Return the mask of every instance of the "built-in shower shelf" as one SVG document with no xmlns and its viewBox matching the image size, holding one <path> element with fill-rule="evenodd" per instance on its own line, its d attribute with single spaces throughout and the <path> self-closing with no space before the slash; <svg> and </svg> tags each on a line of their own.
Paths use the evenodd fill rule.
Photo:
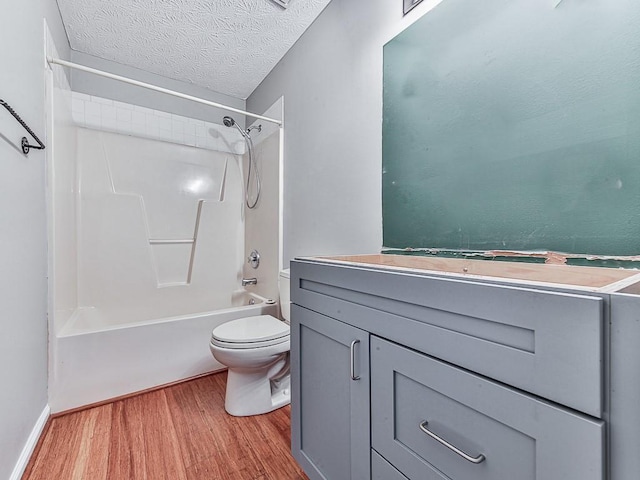
<svg viewBox="0 0 640 480">
<path fill-rule="evenodd" d="M 149 243 L 152 245 L 173 244 L 193 244 L 196 240 L 192 238 L 190 239 L 149 239 Z"/>
</svg>

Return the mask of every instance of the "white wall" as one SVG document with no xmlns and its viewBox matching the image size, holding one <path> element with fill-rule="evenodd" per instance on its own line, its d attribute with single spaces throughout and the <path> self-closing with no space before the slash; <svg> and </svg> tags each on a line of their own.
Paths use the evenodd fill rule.
<svg viewBox="0 0 640 480">
<path fill-rule="evenodd" d="M 265 138 L 256 130 L 251 131 L 251 135 L 254 139 L 254 149 L 255 163 L 260 174 L 261 186 L 261 193 L 257 204 L 254 209 L 245 208 L 245 227 L 244 256 L 246 260 L 252 250 L 256 249 L 261 256 L 259 268 L 254 270 L 245 260 L 243 269 L 245 278 L 255 277 L 258 281 L 257 285 L 247 289 L 267 298 L 278 300 L 279 246 L 279 165 L 280 137 L 278 129 L 274 131 L 262 127 L 265 134 L 272 133 Z M 249 154 L 245 153 L 243 157 L 243 183 L 246 189 L 246 178 L 249 162 Z M 251 201 L 255 201 L 255 175 L 252 169 L 250 188 Z"/>
<path fill-rule="evenodd" d="M 2 390 L 0 397 L 0 478 L 9 478 L 30 434 L 47 403 L 47 257 L 45 183 L 45 153 L 33 150 L 26 158 L 17 149 L 16 144 L 24 133 L 4 108 L 0 108 L 0 323 L 3 329 L 0 338 L 0 383 Z M 43 18 L 46 17 L 63 57 L 69 58 L 68 45 L 55 0 L 3 0 L 0 4 L 0 16 L 3 20 L 0 30 L 0 98 L 10 103 L 35 132 L 44 138 L 44 35 Z"/>
<path fill-rule="evenodd" d="M 231 113 L 215 108 L 113 80 L 77 70 L 72 70 L 72 86 L 74 91 L 171 113 L 178 115 L 221 124 L 223 115 L 231 115 L 242 126 L 245 121 L 242 115 Z M 245 109 L 245 100 L 215 92 L 211 90 L 191 84 L 168 78 L 121 64 L 79 52 L 73 50 L 72 57 L 73 62 L 179 92 L 240 109 Z"/>
<path fill-rule="evenodd" d="M 334 0 L 247 100 L 247 108 L 251 111 L 263 111 L 283 94 L 285 107 L 284 232 L 284 262 L 301 255 L 367 253 L 379 251 L 382 245 L 381 182 L 382 82 L 382 50 L 385 43 L 442 0 L 426 0 L 403 19 L 401 0 L 375 0 L 359 2 L 351 0 Z"/>
</svg>

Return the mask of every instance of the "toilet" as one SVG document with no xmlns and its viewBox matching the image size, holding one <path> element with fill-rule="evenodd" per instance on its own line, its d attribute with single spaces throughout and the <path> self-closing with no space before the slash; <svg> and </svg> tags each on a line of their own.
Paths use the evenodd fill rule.
<svg viewBox="0 0 640 480">
<path fill-rule="evenodd" d="M 269 315 L 261 315 L 232 320 L 216 327 L 211 334 L 210 350 L 217 361 L 228 367 L 228 372 L 225 401 L 225 411 L 234 416 L 247 416 L 263 414 L 277 409 L 290 403 L 290 371 L 289 367 L 290 335 L 290 324 Z M 290 302 L 289 290 L 290 278 L 288 269 L 280 272 L 279 279 L 280 305 L 283 319 L 289 322 Z"/>
</svg>

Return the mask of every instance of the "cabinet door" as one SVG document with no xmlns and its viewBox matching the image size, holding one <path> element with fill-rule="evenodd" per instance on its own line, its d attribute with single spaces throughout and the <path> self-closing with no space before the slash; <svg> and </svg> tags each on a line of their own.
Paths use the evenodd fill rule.
<svg viewBox="0 0 640 480">
<path fill-rule="evenodd" d="M 331 318 L 292 304 L 291 317 L 292 444 L 292 453 L 311 479 L 342 480 L 348 479 L 361 480 L 370 478 L 370 436 L 369 371 L 369 337 L 368 333 Z"/>
<path fill-rule="evenodd" d="M 604 426 L 602 422 L 537 399 L 497 383 L 376 337 L 371 338 L 372 446 L 408 478 L 414 480 L 602 480 L 604 468 Z"/>
</svg>

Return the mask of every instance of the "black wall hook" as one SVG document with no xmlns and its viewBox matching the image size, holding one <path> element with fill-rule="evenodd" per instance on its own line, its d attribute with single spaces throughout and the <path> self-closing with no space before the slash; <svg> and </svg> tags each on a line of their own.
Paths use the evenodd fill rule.
<svg viewBox="0 0 640 480">
<path fill-rule="evenodd" d="M 31 148 L 42 150 L 45 149 L 45 146 L 38 137 L 31 129 L 21 118 L 10 105 L 5 102 L 4 100 L 0 99 L 0 105 L 4 106 L 9 112 L 25 129 L 33 138 L 39 145 L 33 145 L 29 144 L 27 137 L 22 137 L 21 144 L 22 150 L 24 154 L 28 154 Z"/>
</svg>

